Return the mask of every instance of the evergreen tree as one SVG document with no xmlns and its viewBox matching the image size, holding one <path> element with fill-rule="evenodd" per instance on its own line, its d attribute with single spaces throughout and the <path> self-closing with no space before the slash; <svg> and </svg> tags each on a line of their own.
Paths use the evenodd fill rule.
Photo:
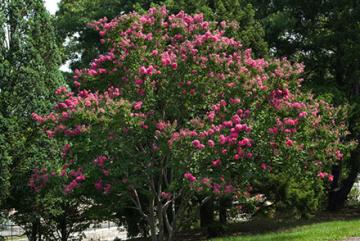
<svg viewBox="0 0 360 241">
<path fill-rule="evenodd" d="M 45 200 L 40 200 L 40 194 L 35 193 L 28 185 L 29 179 L 35 167 L 40 166 L 46 167 L 50 165 L 54 166 L 59 164 L 58 144 L 45 138 L 43 131 L 40 131 L 31 116 L 34 111 L 44 113 L 51 108 L 55 89 L 64 82 L 59 67 L 61 63 L 60 53 L 57 46 L 51 18 L 45 8 L 42 0 L 2 0 L 0 4 L 0 88 L 0 177 L 0 196 L 3 201 L 0 208 L 5 209 L 15 208 L 17 212 L 12 218 L 19 224 L 24 227 L 29 240 L 40 240 L 41 236 L 40 218 L 41 212 L 45 211 L 43 204 Z"/>
</svg>

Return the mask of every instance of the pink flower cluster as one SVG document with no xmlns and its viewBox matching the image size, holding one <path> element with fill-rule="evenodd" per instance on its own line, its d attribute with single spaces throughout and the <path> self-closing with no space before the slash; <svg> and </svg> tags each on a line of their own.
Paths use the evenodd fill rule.
<svg viewBox="0 0 360 241">
<path fill-rule="evenodd" d="M 328 181 L 332 182 L 334 178 L 334 176 L 326 172 L 319 172 L 318 175 L 319 178 L 322 179 L 327 178 L 328 180 Z"/>
<path fill-rule="evenodd" d="M 74 178 L 69 184 L 65 186 L 64 191 L 65 193 L 69 193 L 73 191 L 74 189 L 78 187 L 80 183 L 86 180 L 86 178 L 81 167 L 77 171 L 71 170 L 68 175 Z"/>
<path fill-rule="evenodd" d="M 196 177 L 194 176 L 189 172 L 188 172 L 184 174 L 184 178 L 188 180 L 190 182 L 195 182 L 196 181 Z"/>
<path fill-rule="evenodd" d="M 94 185 L 96 189 L 96 190 L 106 193 L 104 194 L 109 194 L 112 188 L 112 185 L 109 183 L 104 184 L 103 180 L 101 179 L 100 179 L 96 181 Z"/>
<path fill-rule="evenodd" d="M 49 176 L 46 168 L 42 168 L 42 169 L 35 168 L 29 180 L 28 185 L 28 186 L 36 192 L 39 192 L 45 187 L 49 180 Z"/>
</svg>

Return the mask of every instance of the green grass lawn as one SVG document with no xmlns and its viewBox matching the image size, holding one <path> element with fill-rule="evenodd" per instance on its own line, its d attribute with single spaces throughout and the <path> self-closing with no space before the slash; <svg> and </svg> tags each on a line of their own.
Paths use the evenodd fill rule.
<svg viewBox="0 0 360 241">
<path fill-rule="evenodd" d="M 285 231 L 277 232 L 273 232 L 265 234 L 257 235 L 248 235 L 240 236 L 228 237 L 213 239 L 213 241 L 326 241 L 341 240 L 352 237 L 360 237 L 360 219 L 355 220 L 345 221 L 335 221 L 325 222 L 297 227 Z"/>
</svg>

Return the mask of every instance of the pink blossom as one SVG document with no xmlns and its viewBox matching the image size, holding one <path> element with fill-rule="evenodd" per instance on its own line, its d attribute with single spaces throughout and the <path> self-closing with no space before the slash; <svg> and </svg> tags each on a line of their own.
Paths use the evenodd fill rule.
<svg viewBox="0 0 360 241">
<path fill-rule="evenodd" d="M 142 108 L 143 102 L 141 101 L 137 101 L 139 102 L 135 102 L 133 105 L 133 108 L 136 110 L 140 110 Z"/>
<path fill-rule="evenodd" d="M 193 142 L 192 140 L 192 145 L 197 149 L 201 149 L 205 148 L 205 145 L 201 144 L 202 143 L 198 140 L 194 140 Z"/>
<path fill-rule="evenodd" d="M 224 193 L 230 194 L 228 193 L 233 193 L 234 189 L 235 188 L 231 185 L 226 185 L 224 189 Z"/>
<path fill-rule="evenodd" d="M 90 100 L 86 100 L 84 104 L 85 104 L 86 107 L 91 107 L 92 104 Z"/>
<path fill-rule="evenodd" d="M 214 160 L 212 161 L 212 165 L 213 167 L 217 167 L 221 165 L 221 160 L 219 159 Z"/>
<path fill-rule="evenodd" d="M 208 178 L 202 178 L 201 182 L 204 186 L 205 185 L 209 187 L 211 184 L 211 180 Z"/>
<path fill-rule="evenodd" d="M 172 196 L 173 195 L 169 192 L 161 192 L 160 196 L 164 199 L 170 200 Z"/>
<path fill-rule="evenodd" d="M 201 12 L 200 14 L 195 14 L 193 17 L 194 22 L 197 23 L 202 23 L 204 20 L 204 16 Z"/>
<path fill-rule="evenodd" d="M 220 135 L 219 138 L 220 144 L 223 145 L 227 142 L 227 138 L 223 135 Z"/>
<path fill-rule="evenodd" d="M 56 95 L 60 95 L 66 93 L 67 93 L 68 89 L 67 91 L 67 87 L 63 86 L 59 87 L 58 89 L 56 89 L 55 93 Z"/>
<path fill-rule="evenodd" d="M 307 112 L 304 111 L 299 113 L 299 117 L 302 118 L 306 116 L 307 116 Z"/>
<path fill-rule="evenodd" d="M 301 102 L 293 102 L 295 103 L 291 103 L 291 107 L 297 109 L 303 109 L 307 106 L 303 103 Z"/>
<path fill-rule="evenodd" d="M 214 183 L 213 184 L 213 193 L 216 194 L 220 194 L 221 192 L 221 188 L 220 184 Z"/>
<path fill-rule="evenodd" d="M 85 181 L 86 177 L 84 175 L 81 175 L 77 176 L 75 180 L 78 182 L 83 181 Z"/>
<path fill-rule="evenodd" d="M 44 123 L 45 119 L 39 115 L 35 113 L 32 113 L 32 119 L 40 124 Z"/>
<path fill-rule="evenodd" d="M 107 183 L 104 187 L 104 193 L 106 194 L 110 193 L 112 186 L 112 185 L 108 183 L 108 185 Z"/>
<path fill-rule="evenodd" d="M 62 112 L 62 116 L 63 120 L 67 120 L 70 116 L 68 112 Z"/>
<path fill-rule="evenodd" d="M 328 176 L 328 173 L 324 172 L 319 172 L 318 175 L 319 178 L 322 179 L 323 179 Z"/>
<path fill-rule="evenodd" d="M 239 132 L 241 131 L 245 131 L 244 130 L 246 131 L 248 128 L 246 124 L 236 124 L 235 126 L 235 130 Z"/>
<path fill-rule="evenodd" d="M 215 142 L 214 141 L 210 139 L 209 141 L 208 139 L 208 146 L 212 148 L 215 146 Z"/>
<path fill-rule="evenodd" d="M 265 163 L 261 163 L 261 169 L 266 170 L 267 168 L 267 164 Z"/>
<path fill-rule="evenodd" d="M 278 128 L 276 127 L 272 127 L 274 128 L 270 128 L 269 127 L 268 132 L 272 134 L 277 134 L 278 132 Z"/>
<path fill-rule="evenodd" d="M 293 126 L 297 124 L 298 122 L 298 120 L 289 118 L 285 118 L 283 122 L 284 122 L 285 125 L 289 125 Z"/>
<path fill-rule="evenodd" d="M 241 103 L 241 100 L 238 98 L 230 98 L 230 101 L 228 101 L 232 104 L 236 104 Z"/>
<path fill-rule="evenodd" d="M 156 123 L 156 128 L 161 131 L 165 130 L 166 129 L 168 125 L 167 126 L 166 122 L 162 121 L 158 121 L 160 122 Z"/>
<path fill-rule="evenodd" d="M 89 69 L 91 70 L 88 70 L 88 75 L 93 76 L 95 76 L 99 73 L 95 70 L 93 69 Z"/>
<path fill-rule="evenodd" d="M 287 138 L 286 141 L 286 143 L 285 144 L 289 147 L 293 146 L 293 141 L 292 140 Z"/>
<path fill-rule="evenodd" d="M 207 116 L 208 116 L 208 118 L 212 123 L 214 121 L 215 117 L 215 113 L 216 112 L 213 111 L 209 112 Z"/>
<path fill-rule="evenodd" d="M 75 81 L 73 82 L 75 87 L 80 87 L 81 84 L 79 83 L 81 82 Z"/>
<path fill-rule="evenodd" d="M 140 74 L 147 75 L 151 75 L 149 76 L 153 75 L 156 71 L 156 70 L 151 64 L 149 67 L 145 67 L 145 66 L 140 67 L 139 72 Z"/>
<path fill-rule="evenodd" d="M 72 182 L 65 187 L 64 192 L 67 193 L 71 192 L 72 191 L 78 186 L 78 182 L 75 180 L 72 181 Z"/>
<path fill-rule="evenodd" d="M 96 190 L 101 191 L 103 188 L 103 184 L 101 179 L 95 182 L 95 186 Z"/>
<path fill-rule="evenodd" d="M 338 150 L 335 152 L 337 160 L 342 160 L 344 155 L 343 156 L 343 152 L 342 154 L 340 150 Z"/>
<path fill-rule="evenodd" d="M 331 182 L 333 182 L 334 178 L 334 176 L 330 174 L 328 176 L 328 180 Z"/>
<path fill-rule="evenodd" d="M 235 114 L 237 115 L 232 116 L 232 122 L 237 125 L 238 124 L 240 124 L 241 118 L 240 119 L 239 115 Z"/>
<path fill-rule="evenodd" d="M 55 136 L 55 132 L 51 130 L 47 130 L 46 133 L 49 139 L 50 137 L 50 139 L 53 138 Z"/>
<path fill-rule="evenodd" d="M 252 145 L 252 140 L 249 138 L 243 138 L 242 140 L 238 142 L 239 147 L 240 146 L 244 146 L 251 147 Z"/>
<path fill-rule="evenodd" d="M 62 151 L 62 158 L 65 158 L 67 154 L 71 148 L 70 144 L 65 144 Z"/>
<path fill-rule="evenodd" d="M 233 126 L 233 122 L 231 121 L 224 121 L 223 124 L 225 127 L 230 128 Z"/>
<path fill-rule="evenodd" d="M 94 164 L 99 166 L 99 167 L 103 168 L 105 164 L 105 161 L 109 159 L 105 156 L 99 156 L 94 160 Z"/>
<path fill-rule="evenodd" d="M 135 82 L 136 85 L 141 85 L 145 82 L 141 79 L 136 79 Z"/>
<path fill-rule="evenodd" d="M 184 174 L 184 178 L 191 182 L 195 182 L 196 181 L 196 177 L 195 177 L 189 172 L 188 172 Z"/>
</svg>

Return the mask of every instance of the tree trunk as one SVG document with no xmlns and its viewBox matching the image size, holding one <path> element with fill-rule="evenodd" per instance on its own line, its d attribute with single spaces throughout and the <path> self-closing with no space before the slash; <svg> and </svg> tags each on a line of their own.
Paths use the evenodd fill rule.
<svg viewBox="0 0 360 241">
<path fill-rule="evenodd" d="M 340 187 L 337 187 L 336 182 L 333 187 L 334 188 L 330 192 L 328 209 L 332 211 L 335 211 L 340 209 L 344 207 L 347 197 L 351 190 L 360 170 L 360 147 L 358 147 L 351 153 L 350 164 L 350 172 L 347 178 L 342 182 Z M 339 178 L 340 172 L 340 168 L 334 168 L 333 171 L 337 176 L 334 175 L 334 180 L 335 182 L 335 178 Z"/>
<path fill-rule="evenodd" d="M 227 208 L 230 207 L 231 203 L 231 199 L 227 197 L 223 198 L 221 198 L 219 202 L 219 209 L 220 223 L 224 225 L 227 224 Z"/>
<path fill-rule="evenodd" d="M 154 212 L 154 200 L 152 197 L 149 204 L 149 212 L 148 221 L 150 228 L 151 235 L 152 241 L 157 241 L 156 226 L 156 222 Z"/>
<path fill-rule="evenodd" d="M 214 222 L 214 210 L 213 197 L 209 198 L 204 202 L 200 204 L 200 224 L 201 228 L 207 230 Z"/>
<path fill-rule="evenodd" d="M 66 221 L 66 214 L 63 214 L 61 218 L 59 223 L 61 236 L 61 241 L 67 241 L 68 239 L 68 235 Z"/>
<path fill-rule="evenodd" d="M 159 202 L 157 206 L 157 220 L 159 221 L 158 228 L 159 229 L 158 232 L 158 239 L 159 241 L 163 241 L 164 239 L 164 223 L 163 214 L 164 210 L 163 210 L 161 202 Z"/>
<path fill-rule="evenodd" d="M 29 240 L 30 241 L 38 241 L 38 237 L 40 241 L 41 237 L 40 236 L 40 219 L 38 218 L 36 218 L 36 220 L 32 222 L 31 226 L 31 230 L 28 231 L 30 231 L 27 235 L 27 236 Z"/>
</svg>

